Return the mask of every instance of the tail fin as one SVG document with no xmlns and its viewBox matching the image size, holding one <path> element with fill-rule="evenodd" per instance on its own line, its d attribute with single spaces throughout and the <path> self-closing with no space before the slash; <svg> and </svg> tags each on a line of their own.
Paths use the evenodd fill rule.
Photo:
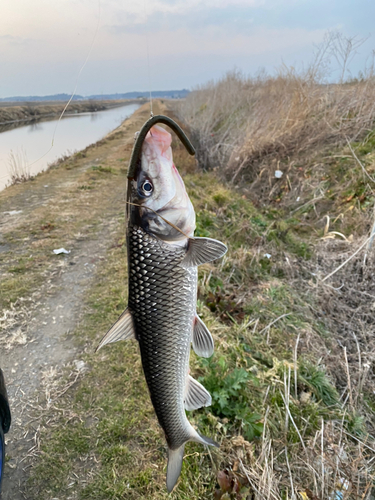
<svg viewBox="0 0 375 500">
<path fill-rule="evenodd" d="M 176 484 L 181 472 L 182 464 L 183 460 L 185 443 L 178 448 L 174 450 L 169 448 L 168 451 L 167 480 L 166 478 L 167 489 L 169 493 L 172 491 Z M 189 440 L 200 443 L 206 445 L 218 447 L 220 446 L 217 442 L 205 436 L 200 435 L 192 426 L 191 429 L 191 436 Z"/>
<path fill-rule="evenodd" d="M 181 472 L 185 443 L 175 450 L 169 449 L 168 454 L 167 476 L 166 481 L 167 489 L 169 493 L 172 491 L 176 484 Z"/>
</svg>

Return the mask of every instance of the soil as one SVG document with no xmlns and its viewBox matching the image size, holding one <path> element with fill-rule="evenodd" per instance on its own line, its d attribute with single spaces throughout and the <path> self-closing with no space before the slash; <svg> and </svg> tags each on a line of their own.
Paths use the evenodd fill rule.
<svg viewBox="0 0 375 500">
<path fill-rule="evenodd" d="M 39 445 L 38 436 L 39 416 L 49 404 L 48 380 L 58 374 L 67 363 L 74 373 L 73 383 L 85 368 L 80 358 L 84 346 L 77 345 L 70 333 L 79 325 L 85 310 L 84 297 L 86 289 L 94 282 L 97 262 L 105 258 L 106 251 L 114 242 L 114 236 L 119 226 L 119 214 L 123 214 L 126 182 L 126 176 L 102 174 L 100 189 L 80 190 L 82 180 L 92 172 L 96 165 L 105 165 L 114 168 L 120 164 L 125 173 L 135 131 L 139 129 L 149 116 L 149 106 L 144 105 L 117 129 L 104 139 L 86 149 L 84 154 L 79 154 L 55 168 L 40 174 L 31 182 L 12 186 L 0 193 L 0 256 L 9 255 L 17 259 L 17 255 L 35 251 L 44 242 L 26 231 L 24 239 L 20 240 L 10 238 L 23 228 L 33 228 L 54 213 L 58 213 L 60 218 L 66 220 L 70 217 L 77 221 L 80 217 L 90 223 L 78 228 L 66 228 L 65 241 L 54 241 L 55 248 L 66 247 L 70 254 L 54 255 L 52 251 L 48 251 L 49 264 L 41 269 L 37 284 L 32 287 L 9 308 L 0 312 L 0 366 L 4 371 L 12 414 L 12 426 L 6 437 L 6 451 L 8 459 L 5 467 L 2 500 L 19 500 L 28 498 L 27 487 L 28 470 L 34 458 L 34 452 Z M 9 274 L 9 260 L 4 258 L 0 263 L 0 279 Z"/>
</svg>

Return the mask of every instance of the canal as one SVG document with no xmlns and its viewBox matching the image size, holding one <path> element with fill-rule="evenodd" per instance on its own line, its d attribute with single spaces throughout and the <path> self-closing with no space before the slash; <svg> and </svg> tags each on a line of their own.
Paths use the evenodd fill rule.
<svg viewBox="0 0 375 500">
<path fill-rule="evenodd" d="M 60 120 L 42 121 L 23 125 L 0 133 L 0 190 L 5 188 L 11 182 L 11 175 L 12 165 L 16 164 L 19 170 L 23 170 L 32 175 L 44 170 L 61 156 L 66 154 L 70 154 L 83 149 L 89 145 L 96 142 L 116 128 L 139 107 L 139 104 L 130 104 L 128 105 L 91 113 L 84 113 L 67 116 Z"/>
</svg>

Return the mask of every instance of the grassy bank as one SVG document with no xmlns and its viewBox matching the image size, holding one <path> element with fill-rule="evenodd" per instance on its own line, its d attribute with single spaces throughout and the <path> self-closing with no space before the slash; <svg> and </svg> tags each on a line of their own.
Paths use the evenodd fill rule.
<svg viewBox="0 0 375 500">
<path fill-rule="evenodd" d="M 330 279 L 322 280 L 357 249 L 371 230 L 373 205 L 372 185 L 362 170 L 373 176 L 372 135 L 363 135 L 346 147 L 334 144 L 279 163 L 284 177 L 275 179 L 272 160 L 260 178 L 266 197 L 259 201 L 244 178 L 231 185 L 214 172 L 201 172 L 176 141 L 173 145 L 175 164 L 180 169 L 197 214 L 197 235 L 216 238 L 228 244 L 229 252 L 220 262 L 199 267 L 198 311 L 215 338 L 215 355 L 207 361 L 192 354 L 191 371 L 213 395 L 213 406 L 190 413 L 189 418 L 198 429 L 221 443 L 221 448 L 212 450 L 188 443 L 180 482 L 171 499 L 329 499 L 342 492 L 343 498 L 369 498 L 374 480 L 374 318 L 372 282 L 373 265 L 372 248 L 368 248 L 366 263 L 361 252 Z M 155 418 L 142 373 L 137 345 L 132 342 L 109 345 L 94 355 L 94 346 L 126 306 L 126 257 L 122 198 L 110 203 L 115 222 L 105 258 L 98 264 L 95 280 L 82 299 L 85 313 L 72 335 L 85 368 L 78 370 L 71 364 L 46 382 L 48 398 L 36 412 L 38 448 L 33 458 L 28 489 L 29 499 L 112 499 L 167 498 L 165 487 L 166 452 L 164 438 Z M 133 134 L 147 117 L 147 109 L 137 111 L 135 121 L 116 133 L 114 141 L 126 140 L 126 150 L 115 159 L 103 149 L 100 167 L 90 164 L 75 181 L 75 192 L 82 196 L 92 225 L 99 216 L 105 221 L 110 190 L 124 178 Z M 7 308 L 39 286 L 37 282 L 20 291 L 10 286 Z M 50 174 L 65 180 L 76 171 L 75 164 L 63 163 Z M 81 231 L 81 206 L 73 204 L 69 217 L 77 232 Z M 22 268 L 23 283 L 37 271 L 35 265 Z M 13 240 L 16 246 L 22 235 Z M 172 113 L 163 106 L 161 112 Z"/>
<path fill-rule="evenodd" d="M 373 485 L 375 358 L 373 290 L 374 255 L 372 241 L 374 222 L 375 118 L 372 105 L 375 81 L 372 73 L 360 80 L 324 85 L 312 68 L 302 74 L 285 68 L 275 77 L 248 78 L 232 72 L 217 82 L 212 82 L 192 93 L 182 105 L 180 112 L 190 126 L 198 151 L 198 159 L 201 170 L 211 171 L 254 204 L 260 217 L 267 221 L 266 240 L 260 245 L 256 269 L 265 267 L 283 286 L 272 307 L 277 321 L 270 319 L 271 331 L 279 329 L 282 321 L 295 331 L 295 338 L 288 344 L 288 335 L 280 331 L 281 344 L 275 349 L 279 354 L 286 345 L 289 358 L 284 352 L 284 379 L 279 379 L 286 389 L 279 388 L 286 414 L 285 427 L 294 434 L 295 443 L 277 447 L 282 429 L 275 426 L 272 415 L 279 402 L 274 398 L 267 415 L 270 443 L 267 465 L 277 456 L 265 486 L 275 485 L 274 498 L 284 498 L 298 491 L 305 492 L 305 498 L 333 498 L 337 490 L 346 498 L 370 498 Z M 307 397 L 311 403 L 314 396 L 327 404 L 327 414 L 317 414 L 315 435 L 311 426 L 317 408 L 310 408 L 307 415 L 300 414 Z M 300 386 L 297 364 L 317 386 Z M 279 467 L 285 467 L 284 490 L 276 478 Z M 264 460 L 264 453 L 258 448 L 258 460 Z M 302 322 L 292 324 L 295 313 Z M 289 305 L 280 307 L 289 297 Z"/>
</svg>

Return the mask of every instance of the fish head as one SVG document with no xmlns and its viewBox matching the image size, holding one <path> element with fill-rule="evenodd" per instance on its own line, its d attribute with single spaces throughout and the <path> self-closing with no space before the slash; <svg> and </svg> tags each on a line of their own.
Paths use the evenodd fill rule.
<svg viewBox="0 0 375 500">
<path fill-rule="evenodd" d="M 171 146 L 172 138 L 171 134 L 158 125 L 154 125 L 147 134 L 142 147 L 134 178 L 130 180 L 131 184 L 130 197 L 131 209 L 133 220 L 149 233 L 165 241 L 180 241 L 193 236 L 195 227 L 195 212 L 189 197 L 186 191 L 184 183 L 177 169 L 174 165 Z"/>
</svg>

